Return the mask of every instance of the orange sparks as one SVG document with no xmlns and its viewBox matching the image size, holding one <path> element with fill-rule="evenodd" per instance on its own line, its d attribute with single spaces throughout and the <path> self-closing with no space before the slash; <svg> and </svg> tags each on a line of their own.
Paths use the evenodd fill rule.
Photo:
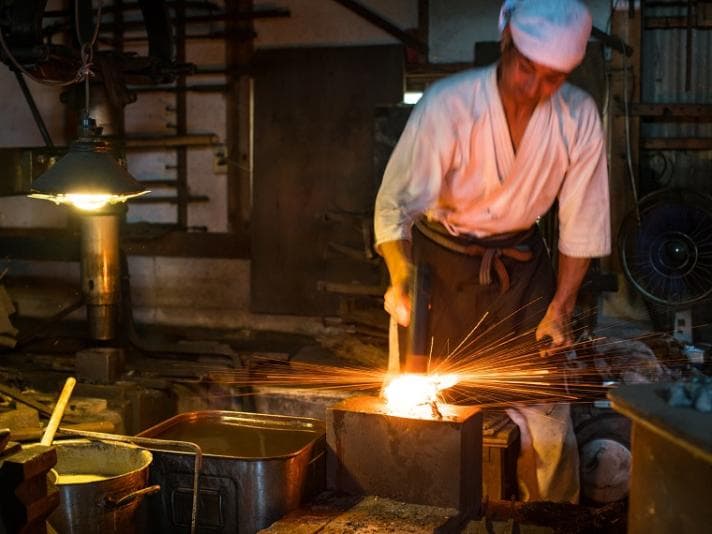
<svg viewBox="0 0 712 534">
<path fill-rule="evenodd" d="M 425 374 L 402 374 L 394 377 L 386 383 L 382 393 L 388 413 L 399 416 L 425 418 L 437 410 L 437 403 L 442 402 L 441 391 L 454 386 L 458 381 L 457 375 L 453 374 L 440 375 L 436 374 L 429 375 Z"/>
<path fill-rule="evenodd" d="M 420 375 L 389 375 L 384 368 L 329 365 L 296 361 L 276 361 L 253 357 L 245 368 L 208 371 L 207 378 L 212 382 L 225 385 L 225 395 L 256 395 L 252 387 L 267 386 L 346 390 L 376 395 L 379 390 L 386 401 L 388 413 L 430 418 L 436 413 L 437 405 L 445 403 L 474 404 L 489 408 L 510 406 L 514 404 L 536 404 L 548 402 L 586 402 L 603 397 L 616 377 L 627 369 L 625 354 L 617 355 L 617 346 L 627 340 L 612 338 L 587 338 L 550 357 L 541 357 L 533 331 L 507 335 L 497 338 L 488 335 L 487 329 L 478 324 L 453 350 L 448 350 L 450 340 L 440 340 L 440 353 L 434 353 L 428 373 Z M 671 357 L 667 363 L 674 363 Z"/>
</svg>

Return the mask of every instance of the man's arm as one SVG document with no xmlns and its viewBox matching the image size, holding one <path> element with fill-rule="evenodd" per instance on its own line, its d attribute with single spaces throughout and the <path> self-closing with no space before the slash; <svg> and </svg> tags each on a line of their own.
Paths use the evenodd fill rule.
<svg viewBox="0 0 712 534">
<path fill-rule="evenodd" d="M 384 308 L 403 326 L 408 326 L 410 318 L 410 302 L 409 291 L 411 275 L 413 270 L 411 256 L 411 242 L 406 240 L 396 240 L 381 243 L 379 250 L 383 256 L 389 272 L 391 284 L 384 297 Z"/>
<path fill-rule="evenodd" d="M 571 322 L 578 292 L 588 269 L 590 258 L 578 258 L 559 253 L 557 281 L 556 291 L 544 317 L 536 330 L 536 339 L 541 340 L 548 336 L 552 339 L 551 348 L 560 348 L 570 344 L 574 341 L 571 329 Z"/>
</svg>

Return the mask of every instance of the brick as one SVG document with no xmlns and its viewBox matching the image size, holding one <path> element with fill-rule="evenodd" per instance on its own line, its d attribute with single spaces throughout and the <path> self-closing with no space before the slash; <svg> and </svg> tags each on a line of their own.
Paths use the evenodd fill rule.
<svg viewBox="0 0 712 534">
<path fill-rule="evenodd" d="M 464 512 L 478 513 L 481 499 L 482 483 L 482 415 L 477 407 L 467 406 L 439 405 L 443 419 L 419 419 L 388 415 L 382 400 L 375 397 L 352 397 L 327 409 L 327 441 L 329 454 L 327 466 L 328 487 L 348 493 L 374 495 L 409 503 L 459 509 Z"/>
</svg>

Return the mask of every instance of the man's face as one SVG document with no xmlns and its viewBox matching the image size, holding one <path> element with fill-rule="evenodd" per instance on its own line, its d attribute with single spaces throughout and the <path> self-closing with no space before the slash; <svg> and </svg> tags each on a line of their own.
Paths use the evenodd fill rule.
<svg viewBox="0 0 712 534">
<path fill-rule="evenodd" d="M 503 52 L 501 64 L 501 87 L 513 101 L 519 104 L 528 105 L 535 105 L 539 102 L 547 99 L 559 89 L 566 79 L 568 74 L 534 62 L 520 53 L 512 41 Z"/>
</svg>

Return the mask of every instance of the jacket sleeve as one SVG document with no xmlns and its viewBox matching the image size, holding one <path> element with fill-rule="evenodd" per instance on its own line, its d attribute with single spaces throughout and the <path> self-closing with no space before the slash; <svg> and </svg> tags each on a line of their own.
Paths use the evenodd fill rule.
<svg viewBox="0 0 712 534">
<path fill-rule="evenodd" d="M 559 196 L 559 251 L 566 255 L 574 257 L 598 257 L 610 254 L 611 249 L 610 211 L 608 173 L 605 146 L 605 139 L 597 109 L 592 99 L 589 97 L 581 103 L 576 132 L 570 152 L 570 163 Z"/>
<path fill-rule="evenodd" d="M 376 249 L 384 242 L 398 240 L 411 240 L 411 226 L 416 218 L 436 204 L 443 178 L 452 160 L 456 145 L 452 114 L 447 112 L 445 96 L 433 86 L 433 90 L 424 95 L 414 109 L 398 142 L 388 162 L 376 200 L 374 218 Z"/>
</svg>

